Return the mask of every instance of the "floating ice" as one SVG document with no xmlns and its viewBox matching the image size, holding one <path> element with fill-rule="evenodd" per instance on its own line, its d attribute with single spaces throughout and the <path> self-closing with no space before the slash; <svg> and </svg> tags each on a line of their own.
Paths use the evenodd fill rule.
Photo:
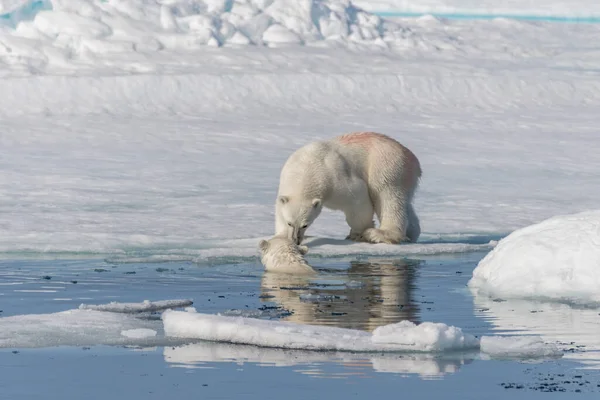
<svg viewBox="0 0 600 400">
<path fill-rule="evenodd" d="M 590 211 L 572 215 L 558 216 L 516 231 L 500 241 L 495 249 L 490 252 L 478 265 L 468 285 L 477 292 L 501 298 L 535 298 L 580 303 L 600 303 L 600 211 Z"/>
<path fill-rule="evenodd" d="M 545 343 L 540 336 L 483 336 L 480 340 L 480 348 L 482 352 L 494 358 L 545 358 L 562 356 L 563 352 L 554 344 L 550 343 Z"/>
<path fill-rule="evenodd" d="M 517 337 L 513 338 L 482 337 L 481 341 L 458 328 L 441 323 L 424 322 L 418 325 L 408 321 L 378 327 L 371 333 L 359 330 L 322 326 L 305 325 L 288 322 L 263 320 L 238 316 L 234 317 L 196 313 L 193 308 L 187 307 L 185 311 L 165 310 L 162 315 L 162 321 L 145 317 L 138 313 L 158 310 L 156 303 L 163 309 L 167 306 L 179 307 L 186 302 L 177 299 L 153 303 L 112 303 L 104 307 L 104 311 L 85 309 L 67 310 L 59 313 L 20 315 L 0 318 L 0 348 L 109 345 L 124 345 L 153 346 L 201 340 L 220 343 L 225 346 L 199 345 L 199 348 L 221 348 L 231 352 L 245 352 L 249 347 L 229 347 L 236 344 L 278 349 L 309 351 L 320 350 L 347 352 L 382 352 L 435 353 L 451 351 L 475 351 L 481 347 L 482 352 L 493 357 L 514 358 L 553 357 L 562 355 L 556 346 L 544 344 L 540 338 Z M 384 364 L 380 367 L 394 371 L 411 367 L 403 361 L 399 363 L 380 357 L 376 361 Z M 428 362 L 427 369 L 435 370 L 435 363 Z M 257 352 L 276 354 L 265 350 Z"/>
<path fill-rule="evenodd" d="M 119 313 L 133 313 L 154 312 L 172 308 L 181 308 L 191 306 L 194 302 L 190 300 L 165 300 L 152 302 L 148 300 L 146 300 L 141 303 L 126 303 L 112 302 L 108 304 L 94 305 L 81 304 L 78 309 L 87 310 L 92 310 Z"/>
<path fill-rule="evenodd" d="M 366 352 L 381 351 L 429 352 L 478 348 L 478 341 L 474 336 L 463 333 L 461 329 L 443 324 L 426 322 L 419 325 L 406 321 L 378 328 L 372 333 L 356 330 L 331 327 L 312 326 L 280 321 L 268 321 L 237 317 L 228 317 L 168 310 L 163 313 L 162 317 L 164 324 L 165 334 L 170 337 L 194 339 L 289 349 L 317 350 L 352 351 Z"/>
<path fill-rule="evenodd" d="M 48 347 L 65 345 L 70 346 L 95 345 L 122 345 L 126 344 L 139 345 L 148 345 L 169 343 L 162 334 L 162 323 L 155 319 L 141 318 L 140 313 L 154 312 L 170 308 L 178 308 L 193 303 L 188 300 L 166 300 L 154 302 L 146 301 L 139 303 L 113 303 L 101 305 L 82 305 L 77 309 L 48 314 L 38 314 L 20 315 L 0 318 L 0 348 L 7 347 Z"/>
<path fill-rule="evenodd" d="M 152 344 L 154 338 L 149 336 L 144 337 L 123 335 L 122 332 L 137 332 L 141 329 L 156 331 L 161 329 L 160 322 L 146 320 L 127 314 L 78 309 L 48 314 L 39 314 L 20 315 L 0 318 L 0 348 L 25 348 L 63 346 L 147 344 Z"/>
</svg>

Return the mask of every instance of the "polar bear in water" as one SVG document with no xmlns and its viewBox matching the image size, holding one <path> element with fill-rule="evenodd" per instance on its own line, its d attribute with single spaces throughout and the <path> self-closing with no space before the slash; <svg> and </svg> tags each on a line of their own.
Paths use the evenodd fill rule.
<svg viewBox="0 0 600 400">
<path fill-rule="evenodd" d="M 316 274 L 316 272 L 311 266 L 307 264 L 303 257 L 308 251 L 308 246 L 298 245 L 290 239 L 284 236 L 275 236 L 268 240 L 260 240 L 259 245 L 261 257 L 261 261 L 265 267 L 265 271 L 279 272 L 300 275 L 305 275 Z"/>
<path fill-rule="evenodd" d="M 419 161 L 411 151 L 392 138 L 382 134 L 371 132 L 359 132 L 339 136 L 329 140 L 310 143 L 299 149 L 289 157 L 281 171 L 275 214 L 275 228 L 277 236 L 285 236 L 300 245 L 307 229 L 321 213 L 323 207 L 344 212 L 350 231 L 347 239 L 364 242 L 397 244 L 403 242 L 416 242 L 421 232 L 419 220 L 411 204 L 422 174 Z M 376 213 L 380 223 L 379 228 L 375 228 L 373 217 Z"/>
</svg>

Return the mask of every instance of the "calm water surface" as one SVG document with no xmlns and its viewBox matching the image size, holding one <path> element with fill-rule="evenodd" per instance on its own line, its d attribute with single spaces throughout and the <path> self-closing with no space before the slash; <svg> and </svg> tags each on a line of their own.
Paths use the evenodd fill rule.
<svg viewBox="0 0 600 400">
<path fill-rule="evenodd" d="M 357 261 L 318 259 L 310 260 L 321 272 L 318 278 L 293 277 L 264 273 L 258 262 L 232 265 L 199 265 L 191 263 L 113 263 L 100 259 L 72 260 L 0 260 L 0 317 L 25 314 L 44 314 L 77 308 L 81 303 L 93 304 L 181 298 L 192 298 L 198 312 L 245 316 L 366 330 L 403 320 L 444 322 L 476 335 L 508 333 L 522 335 L 537 334 L 567 350 L 560 360 L 488 360 L 478 353 L 426 354 L 363 354 L 282 350 L 204 342 L 152 347 L 130 346 L 76 346 L 0 349 L 0 399 L 200 398 L 205 399 L 262 398 L 364 398 L 368 396 L 408 396 L 412 398 L 525 398 L 553 395 L 588 398 L 600 396 L 600 310 L 574 309 L 564 305 L 474 297 L 465 285 L 482 254 L 466 254 L 458 256 L 441 256 L 418 259 L 373 259 Z"/>
</svg>

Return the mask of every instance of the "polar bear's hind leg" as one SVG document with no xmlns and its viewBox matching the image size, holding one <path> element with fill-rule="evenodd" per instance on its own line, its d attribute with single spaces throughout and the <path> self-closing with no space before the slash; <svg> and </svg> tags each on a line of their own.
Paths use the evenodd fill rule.
<svg viewBox="0 0 600 400">
<path fill-rule="evenodd" d="M 351 190 L 348 198 L 353 200 L 343 208 L 345 215 L 346 221 L 350 228 L 350 231 L 345 240 L 364 241 L 362 234 L 366 230 L 374 227 L 374 210 L 369 193 L 367 184 L 362 180 L 358 179 L 349 186 Z"/>
<path fill-rule="evenodd" d="M 371 228 L 364 231 L 362 236 L 365 241 L 372 243 L 377 243 L 398 244 L 404 242 L 410 242 L 411 240 L 407 235 L 408 222 L 407 213 L 408 209 L 407 204 L 409 204 L 408 200 L 404 195 L 393 188 L 388 188 L 373 196 L 375 212 L 380 222 L 379 228 Z"/>
</svg>

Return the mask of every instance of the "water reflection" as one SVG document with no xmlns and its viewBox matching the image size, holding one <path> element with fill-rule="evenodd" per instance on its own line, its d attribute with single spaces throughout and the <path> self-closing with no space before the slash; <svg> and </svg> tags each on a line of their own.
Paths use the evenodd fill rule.
<svg viewBox="0 0 600 400">
<path fill-rule="evenodd" d="M 409 260 L 395 260 L 393 261 L 369 262 L 353 261 L 344 269 L 320 269 L 318 277 L 307 277 L 265 272 L 261 280 L 261 302 L 265 305 L 259 316 L 305 324 L 330 326 L 371 331 L 379 326 L 407 320 L 419 323 L 420 311 L 414 296 L 418 267 L 418 262 Z M 440 354 L 364 353 L 289 350 L 222 343 L 200 342 L 177 347 L 165 347 L 164 359 L 175 367 L 196 368 L 217 368 L 217 363 L 230 362 L 241 364 L 250 363 L 266 367 L 286 367 L 314 378 L 342 379 L 373 376 L 373 372 L 407 375 L 417 375 L 424 379 L 438 379 L 446 374 L 454 373 L 478 355 L 461 353 Z M 254 315 L 245 310 L 230 310 L 229 315 Z M 269 308 L 282 307 L 290 313 Z"/>
<path fill-rule="evenodd" d="M 284 320 L 305 324 L 324 325 L 371 331 L 379 326 L 409 320 L 419 324 L 419 309 L 413 298 L 418 263 L 405 260 L 373 263 L 356 261 L 351 263 L 348 270 L 326 271 L 316 278 L 264 272 L 261 282 L 261 297 L 264 302 L 271 302 L 291 312 Z"/>
<path fill-rule="evenodd" d="M 471 361 L 465 354 L 442 355 L 424 354 L 365 354 L 345 352 L 328 352 L 289 350 L 211 342 L 201 342 L 175 347 L 165 347 L 163 354 L 165 361 L 175 367 L 192 368 L 217 368 L 216 363 L 235 363 L 239 365 L 250 363 L 265 367 L 296 367 L 294 371 L 317 378 L 347 378 L 359 376 L 366 377 L 372 376 L 372 372 L 418 375 L 424 379 L 434 379 L 439 378 L 446 374 L 457 372 L 461 366 Z M 338 368 L 330 368 L 334 364 L 342 367 L 342 371 Z"/>
<path fill-rule="evenodd" d="M 492 330 L 499 333 L 506 332 L 512 335 L 516 334 L 539 335 L 547 342 L 555 342 L 566 351 L 563 358 L 580 362 L 590 369 L 600 369 L 600 318 L 598 309 L 589 309 L 575 308 L 565 304 L 523 300 L 509 300 L 491 299 L 487 297 L 478 295 L 473 290 L 475 311 L 475 315 L 489 321 L 493 326 Z"/>
</svg>

